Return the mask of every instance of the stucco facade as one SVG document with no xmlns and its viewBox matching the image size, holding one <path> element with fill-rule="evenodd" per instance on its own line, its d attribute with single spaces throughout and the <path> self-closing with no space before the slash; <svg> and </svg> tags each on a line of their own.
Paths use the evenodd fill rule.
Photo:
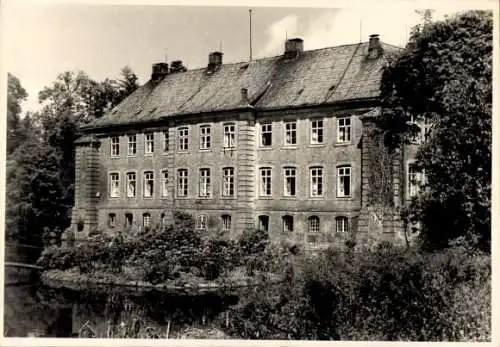
<svg viewBox="0 0 500 347">
<path fill-rule="evenodd" d="M 101 123 L 85 129 L 86 135 L 76 142 L 76 190 L 72 224 L 77 239 L 84 239 L 91 230 L 123 230 L 144 228 L 171 222 L 174 211 L 188 212 L 197 219 L 197 227 L 204 229 L 222 229 L 233 236 L 247 228 L 265 228 L 273 239 L 305 244 L 312 248 L 338 242 L 343 243 L 354 234 L 381 234 L 375 238 L 398 239 L 404 227 L 396 212 L 405 201 L 405 160 L 413 154 L 405 149 L 387 154 L 390 158 L 391 204 L 378 203 L 370 197 L 370 179 L 374 158 L 369 149 L 376 145 L 371 132 L 378 113 L 378 99 L 374 96 L 350 98 L 338 101 L 276 107 L 268 94 L 280 100 L 270 81 L 278 75 L 274 70 L 264 87 L 256 87 L 252 102 L 246 83 L 239 97 L 243 104 L 208 111 L 177 113 L 171 116 L 151 118 L 140 122 L 117 121 L 112 111 L 107 124 Z M 359 52 L 360 45 L 353 52 L 339 80 L 326 90 L 327 97 L 331 97 L 349 72 L 350 65 Z M 361 54 L 359 70 L 345 91 L 355 90 L 356 77 L 369 67 Z M 129 104 L 143 103 L 139 113 L 151 102 L 131 95 Z M 309 97 L 314 97 L 316 81 L 308 76 L 306 87 L 312 91 Z M 183 103 L 182 107 L 199 95 L 198 91 Z M 168 73 L 160 83 L 168 83 Z M 263 107 L 264 102 L 272 103 L 272 107 Z M 375 71 L 373 79 L 380 75 L 380 71 Z M 294 92 L 301 96 L 303 88 Z M 127 115 L 133 111 L 120 111 Z M 152 91 L 161 87 L 153 85 Z"/>
</svg>

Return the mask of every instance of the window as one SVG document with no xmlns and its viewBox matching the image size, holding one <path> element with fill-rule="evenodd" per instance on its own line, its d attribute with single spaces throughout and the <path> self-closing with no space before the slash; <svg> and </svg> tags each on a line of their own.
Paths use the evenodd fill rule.
<svg viewBox="0 0 500 347">
<path fill-rule="evenodd" d="M 316 216 L 312 216 L 308 218 L 308 232 L 314 232 L 316 233 L 320 231 L 320 222 L 319 217 Z"/>
<path fill-rule="evenodd" d="M 199 193 L 200 198 L 201 197 L 209 197 L 211 194 L 210 170 L 210 169 L 206 168 L 202 168 L 204 169 L 200 169 Z"/>
<path fill-rule="evenodd" d="M 168 152 L 169 150 L 169 134 L 168 130 L 163 132 L 163 150 L 164 152 Z"/>
<path fill-rule="evenodd" d="M 133 214 L 129 213 L 126 213 L 125 216 L 125 226 L 128 227 L 132 226 L 133 222 Z"/>
<path fill-rule="evenodd" d="M 127 151 L 127 155 L 132 156 L 132 155 L 136 155 L 137 151 L 137 139 L 136 135 L 129 135 L 128 138 Z"/>
<path fill-rule="evenodd" d="M 154 193 L 154 173 L 150 171 L 144 173 L 144 197 L 153 197 Z"/>
<path fill-rule="evenodd" d="M 234 174 L 234 168 L 223 168 L 223 179 L 222 186 L 223 184 L 222 191 L 222 195 L 227 197 L 234 196 L 234 183 L 235 179 Z"/>
<path fill-rule="evenodd" d="M 163 228 L 166 227 L 167 223 L 167 218 L 165 214 L 166 213 L 162 213 L 160 217 L 161 219 L 161 225 Z"/>
<path fill-rule="evenodd" d="M 351 141 L 351 118 L 349 117 L 338 117 L 337 120 L 338 129 L 337 132 L 337 141 L 340 143 L 346 143 Z"/>
<path fill-rule="evenodd" d="M 108 216 L 108 223 L 109 227 L 113 228 L 116 227 L 116 214 L 114 213 L 110 213 Z"/>
<path fill-rule="evenodd" d="M 181 197 L 184 197 L 188 195 L 188 170 L 186 169 L 178 169 L 178 182 L 177 195 Z"/>
<path fill-rule="evenodd" d="M 111 173 L 110 176 L 110 197 L 114 198 L 115 197 L 119 197 L 120 195 L 120 186 L 119 173 Z"/>
<path fill-rule="evenodd" d="M 424 118 L 423 129 L 423 141 L 428 141 L 428 139 L 429 139 L 432 127 L 432 124 L 428 116 Z"/>
<path fill-rule="evenodd" d="M 149 133 L 145 134 L 145 154 L 152 154 L 154 151 L 154 133 Z"/>
<path fill-rule="evenodd" d="M 118 136 L 114 136 L 116 137 L 111 137 L 111 156 L 114 157 L 118 157 L 120 154 L 120 140 Z"/>
<path fill-rule="evenodd" d="M 167 170 L 163 170 L 162 173 L 162 197 L 167 197 L 168 195 L 168 172 Z"/>
<path fill-rule="evenodd" d="M 231 216 L 229 215 L 223 215 L 222 218 L 222 230 L 225 231 L 230 231 L 232 227 L 232 225 Z"/>
<path fill-rule="evenodd" d="M 227 123 L 229 124 L 224 124 L 224 130 L 223 147 L 226 148 L 234 148 L 235 146 L 235 125 L 231 123 Z"/>
<path fill-rule="evenodd" d="M 209 125 L 203 125 L 205 126 L 200 126 L 200 149 L 209 149 L 211 146 L 211 129 Z"/>
<path fill-rule="evenodd" d="M 260 188 L 260 196 L 271 196 L 272 191 L 271 190 L 271 168 L 261 168 L 260 171 L 260 183 L 261 181 Z"/>
<path fill-rule="evenodd" d="M 409 197 L 413 197 L 418 195 L 420 191 L 420 186 L 421 184 L 425 184 L 426 179 L 425 174 L 425 172 L 420 171 L 416 168 L 416 164 L 414 163 L 409 163 L 408 166 L 408 179 L 407 177 L 408 185 L 408 193 Z"/>
<path fill-rule="evenodd" d="M 432 126 L 432 124 L 429 117 L 423 117 L 423 119 L 417 117 L 413 115 L 411 115 L 409 123 L 411 125 L 415 125 L 419 127 L 419 129 L 417 133 L 413 134 L 413 137 L 409 140 L 415 144 L 420 144 L 423 142 L 428 140 L 431 132 Z"/>
<path fill-rule="evenodd" d="M 335 218 L 336 226 L 336 232 L 347 232 L 349 231 L 349 227 L 348 218 L 343 216 L 340 216 Z"/>
<path fill-rule="evenodd" d="M 289 146 L 298 144 L 297 143 L 297 125 L 296 121 L 285 121 L 285 137 L 284 142 L 285 146 Z"/>
<path fill-rule="evenodd" d="M 323 168 L 321 167 L 314 167 L 310 168 L 310 196 L 313 197 L 319 197 L 323 196 Z"/>
<path fill-rule="evenodd" d="M 323 131 L 323 120 L 311 120 L 311 144 L 322 144 L 324 140 Z"/>
<path fill-rule="evenodd" d="M 205 215 L 198 215 L 196 221 L 196 229 L 200 229 L 202 230 L 207 229 L 207 216 Z"/>
<path fill-rule="evenodd" d="M 295 196 L 296 194 L 296 169 L 292 167 L 285 167 L 284 170 L 284 195 L 287 196 Z"/>
<path fill-rule="evenodd" d="M 284 215 L 282 219 L 283 223 L 283 232 L 293 232 L 294 228 L 293 216 L 287 215 L 285 217 Z"/>
<path fill-rule="evenodd" d="M 150 226 L 150 221 L 151 217 L 149 213 L 144 213 L 143 216 L 143 226 L 147 228 L 148 227 Z"/>
<path fill-rule="evenodd" d="M 187 127 L 183 127 L 178 129 L 178 150 L 181 151 L 187 151 L 188 149 L 188 141 L 189 131 Z"/>
<path fill-rule="evenodd" d="M 270 123 L 264 123 L 266 124 L 261 124 L 261 146 L 263 147 L 267 147 L 272 145 L 272 124 Z"/>
<path fill-rule="evenodd" d="M 136 195 L 136 173 L 132 172 L 128 172 L 130 173 L 127 173 L 127 183 L 126 181 L 127 189 L 127 197 L 135 197 Z"/>
<path fill-rule="evenodd" d="M 351 194 L 351 167 L 349 166 L 342 166 L 337 168 L 338 177 L 337 196 L 340 197 L 349 197 Z"/>
<path fill-rule="evenodd" d="M 269 229 L 269 217 L 270 216 L 262 215 L 258 217 L 259 225 L 259 227 L 258 225 L 259 230 L 266 231 L 266 233 Z"/>
</svg>

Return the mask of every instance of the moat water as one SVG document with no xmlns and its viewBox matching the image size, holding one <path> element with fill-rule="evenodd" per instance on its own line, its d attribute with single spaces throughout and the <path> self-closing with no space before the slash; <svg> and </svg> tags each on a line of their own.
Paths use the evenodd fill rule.
<svg viewBox="0 0 500 347">
<path fill-rule="evenodd" d="M 201 332 L 213 329 L 223 332 L 222 326 L 228 322 L 227 308 L 239 300 L 233 295 L 208 294 L 192 296 L 156 292 L 140 293 L 125 292 L 118 287 L 102 288 L 86 288 L 82 290 L 57 289 L 49 287 L 41 283 L 33 283 L 28 285 L 6 286 L 4 292 L 4 337 L 87 337 L 118 338 L 122 337 L 141 338 L 182 338 L 185 332 L 194 329 Z"/>
</svg>

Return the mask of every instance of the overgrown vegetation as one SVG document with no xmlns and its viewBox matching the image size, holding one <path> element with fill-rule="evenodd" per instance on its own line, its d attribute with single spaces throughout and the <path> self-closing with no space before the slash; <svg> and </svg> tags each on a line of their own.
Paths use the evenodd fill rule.
<svg viewBox="0 0 500 347">
<path fill-rule="evenodd" d="M 421 184 L 421 193 L 406 210 L 408 220 L 420 222 L 425 247 L 432 248 L 446 247 L 449 241 L 463 236 L 483 249 L 489 249 L 491 237 L 491 189 L 492 83 L 493 17 L 491 11 L 467 11 L 441 21 L 431 22 L 429 11 L 425 15 L 425 24 L 414 29 L 406 49 L 385 70 L 382 81 L 383 116 L 380 120 L 381 129 L 390 135 L 386 139 L 391 147 L 406 143 L 422 128 L 409 120 L 413 119 L 421 124 L 426 118 L 433 126 L 428 138 L 420 147 L 416 157 L 416 168 L 425 174 L 426 181 Z"/>
<path fill-rule="evenodd" d="M 267 233 L 260 231 L 246 231 L 238 238 L 234 240 L 219 234 L 204 236 L 194 226 L 193 220 L 182 213 L 178 213 L 174 224 L 162 229 L 153 229 L 133 237 L 125 237 L 121 234 L 109 237 L 103 234 L 99 234 L 87 242 L 69 248 L 49 247 L 43 253 L 37 264 L 48 270 L 52 269 L 65 270 L 76 268 L 82 273 L 90 273 L 96 270 L 120 275 L 127 267 L 133 279 L 139 279 L 153 284 L 162 283 L 173 280 L 186 281 L 216 280 L 222 277 L 252 276 L 258 273 L 267 273 L 277 271 L 276 267 L 285 254 L 271 245 Z"/>
<path fill-rule="evenodd" d="M 491 313 L 491 267 L 489 255 L 457 245 L 439 253 L 427 253 L 416 249 L 406 250 L 383 245 L 376 251 L 360 254 L 355 254 L 332 250 L 317 258 L 301 260 L 295 268 L 295 273 L 288 271 L 288 279 L 278 285 L 255 289 L 249 289 L 240 296 L 240 303 L 229 311 L 230 323 L 226 332 L 234 337 L 257 339 L 367 340 L 440 341 L 488 341 L 491 337 L 490 317 Z"/>
</svg>

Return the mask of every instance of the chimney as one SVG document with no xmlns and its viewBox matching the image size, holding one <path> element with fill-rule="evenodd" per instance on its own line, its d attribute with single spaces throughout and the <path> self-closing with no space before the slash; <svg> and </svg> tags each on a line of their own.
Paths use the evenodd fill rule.
<svg viewBox="0 0 500 347">
<path fill-rule="evenodd" d="M 294 38 L 285 41 L 285 49 L 284 56 L 287 58 L 294 58 L 298 56 L 302 51 L 303 53 L 303 40 L 299 38 Z"/>
<path fill-rule="evenodd" d="M 187 71 L 187 69 L 183 64 L 181 60 L 174 60 L 176 61 L 172 61 L 170 67 L 170 73 L 183 72 Z"/>
<path fill-rule="evenodd" d="M 369 37 L 368 54 L 369 58 L 377 58 L 381 55 L 383 51 L 382 47 L 380 43 L 379 35 L 377 34 L 371 34 Z"/>
<path fill-rule="evenodd" d="M 213 52 L 209 54 L 209 60 L 207 68 L 209 72 L 215 72 L 222 64 L 222 59 L 223 53 L 219 52 Z"/>
<path fill-rule="evenodd" d="M 248 103 L 248 89 L 246 88 L 242 88 L 241 91 L 241 96 L 242 102 L 247 103 Z"/>
<path fill-rule="evenodd" d="M 169 72 L 168 64 L 166 63 L 154 63 L 152 67 L 152 72 L 151 79 L 154 81 L 159 81 L 163 79 Z"/>
</svg>

